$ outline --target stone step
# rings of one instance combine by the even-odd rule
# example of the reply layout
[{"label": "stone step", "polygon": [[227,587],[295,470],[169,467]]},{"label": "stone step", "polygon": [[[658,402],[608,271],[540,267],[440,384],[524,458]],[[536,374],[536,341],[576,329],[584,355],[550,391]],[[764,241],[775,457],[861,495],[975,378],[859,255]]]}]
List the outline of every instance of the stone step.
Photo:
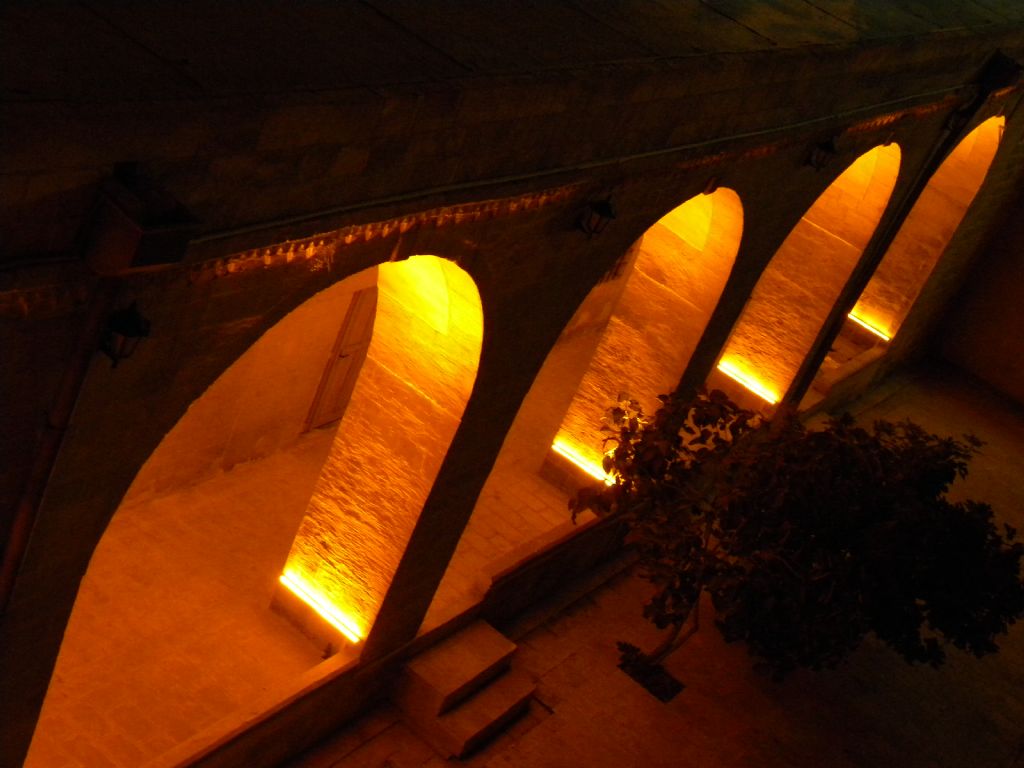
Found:
[{"label": "stone step", "polygon": [[407,664],[397,686],[395,700],[400,708],[421,720],[443,714],[471,695],[507,668],[517,646],[483,621],[476,621],[458,633],[419,655]]},{"label": "stone step", "polygon": [[535,683],[529,676],[515,669],[509,669],[454,708],[444,714],[428,718],[418,718],[406,715],[407,724],[445,758],[460,758],[475,750],[494,737],[528,709],[530,699],[535,690]]}]

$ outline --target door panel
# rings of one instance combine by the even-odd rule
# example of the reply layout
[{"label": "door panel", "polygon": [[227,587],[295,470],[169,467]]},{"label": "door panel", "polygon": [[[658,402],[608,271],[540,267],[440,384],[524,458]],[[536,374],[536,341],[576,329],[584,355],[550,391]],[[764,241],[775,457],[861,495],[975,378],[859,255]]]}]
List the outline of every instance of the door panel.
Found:
[{"label": "door panel", "polygon": [[377,288],[373,286],[356,292],[351,301],[317,391],[306,425],[307,430],[324,426],[340,419],[346,408],[367,353],[372,334],[377,304]]}]

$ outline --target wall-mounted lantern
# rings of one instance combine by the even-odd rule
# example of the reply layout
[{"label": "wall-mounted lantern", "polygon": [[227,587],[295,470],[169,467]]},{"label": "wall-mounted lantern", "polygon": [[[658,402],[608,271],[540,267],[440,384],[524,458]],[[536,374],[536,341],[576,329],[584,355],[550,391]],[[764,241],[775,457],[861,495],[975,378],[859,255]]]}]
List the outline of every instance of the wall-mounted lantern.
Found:
[{"label": "wall-mounted lantern", "polygon": [[821,170],[838,154],[838,150],[836,137],[832,137],[826,141],[817,143],[812,147],[808,156],[807,163],[816,170]]},{"label": "wall-mounted lantern", "polygon": [[616,218],[616,213],[610,198],[590,203],[586,209],[581,213],[577,221],[577,228],[584,232],[590,237],[600,234],[612,220]]},{"label": "wall-mounted lantern", "polygon": [[112,361],[112,368],[116,367],[121,360],[131,357],[141,340],[149,335],[150,329],[150,321],[139,312],[134,301],[129,307],[113,311],[108,318],[100,348]]}]

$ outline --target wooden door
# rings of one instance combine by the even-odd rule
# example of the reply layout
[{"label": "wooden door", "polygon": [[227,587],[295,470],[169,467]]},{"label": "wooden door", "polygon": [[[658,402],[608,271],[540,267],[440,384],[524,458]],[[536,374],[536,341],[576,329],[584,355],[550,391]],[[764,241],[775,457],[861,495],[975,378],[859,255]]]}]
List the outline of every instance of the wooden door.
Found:
[{"label": "wooden door", "polygon": [[346,408],[367,353],[372,334],[377,304],[377,288],[373,286],[354,293],[334,345],[331,355],[320,382],[307,420],[306,429],[311,430],[334,422],[341,418]]}]

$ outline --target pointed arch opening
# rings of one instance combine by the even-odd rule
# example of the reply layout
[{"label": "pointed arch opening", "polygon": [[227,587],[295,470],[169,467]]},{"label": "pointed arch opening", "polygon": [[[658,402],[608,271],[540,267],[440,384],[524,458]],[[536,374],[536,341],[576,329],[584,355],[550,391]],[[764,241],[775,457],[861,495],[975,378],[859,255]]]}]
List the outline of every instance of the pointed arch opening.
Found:
[{"label": "pointed arch opening", "polygon": [[376,326],[360,382],[340,426],[286,560],[277,597],[278,605],[313,636],[331,638],[333,628],[351,643],[359,643],[369,632],[457,426],[474,384],[482,334],[482,319],[478,291],[467,274],[452,264],[433,257],[413,257],[405,262],[381,265],[378,286],[380,294]]},{"label": "pointed arch opening", "polygon": [[979,124],[951,152],[928,181],[846,320],[829,354],[820,367],[806,402],[823,397],[838,383],[885,354],[891,341],[895,338],[965,216],[984,180],[998,148],[1005,123],[1004,117],[992,117]]},{"label": "pointed arch opening", "polygon": [[[289,568],[320,588],[328,609],[347,611],[362,633],[368,631],[474,386],[482,336],[481,302],[472,278],[453,263],[434,256],[417,256],[366,270],[314,295],[269,329],[194,402],[142,468],[99,543],[81,585],[26,763],[31,768],[75,762],[83,754],[103,755],[103,764],[137,767],[194,737],[231,729],[258,704],[272,707],[329,671],[358,659],[360,636],[325,635],[308,617],[272,602],[282,591],[280,575]],[[79,733],[74,755],[66,752],[68,727]]]},{"label": "pointed arch opening", "polygon": [[738,320],[708,381],[710,387],[722,389],[743,405],[764,411],[769,410],[784,396],[880,220],[896,182],[900,163],[900,150],[896,144],[878,145],[855,160],[817,199],[791,231],[762,274]]},{"label": "pointed arch opening", "polygon": [[722,187],[713,193],[695,196],[665,215],[645,233],[636,247],[631,271],[565,413],[553,442],[555,451],[597,477],[604,478],[601,462],[604,454],[602,420],[608,407],[625,395],[638,400],[650,415],[660,406],[657,397],[674,389],[683,373],[711,315],[732,269],[742,233],[742,207],[737,193]]},{"label": "pointed arch opening", "polygon": [[566,496],[582,484],[603,476],[601,465],[603,450],[602,416],[622,391],[638,398],[653,412],[658,395],[675,388],[704,330],[732,268],[742,234],[743,212],[739,196],[728,188],[688,199],[654,223],[582,302],[553,347],[517,415],[434,600],[424,626],[432,626],[477,600],[491,585],[491,577],[523,561],[548,544],[576,532],[566,516]]}]

